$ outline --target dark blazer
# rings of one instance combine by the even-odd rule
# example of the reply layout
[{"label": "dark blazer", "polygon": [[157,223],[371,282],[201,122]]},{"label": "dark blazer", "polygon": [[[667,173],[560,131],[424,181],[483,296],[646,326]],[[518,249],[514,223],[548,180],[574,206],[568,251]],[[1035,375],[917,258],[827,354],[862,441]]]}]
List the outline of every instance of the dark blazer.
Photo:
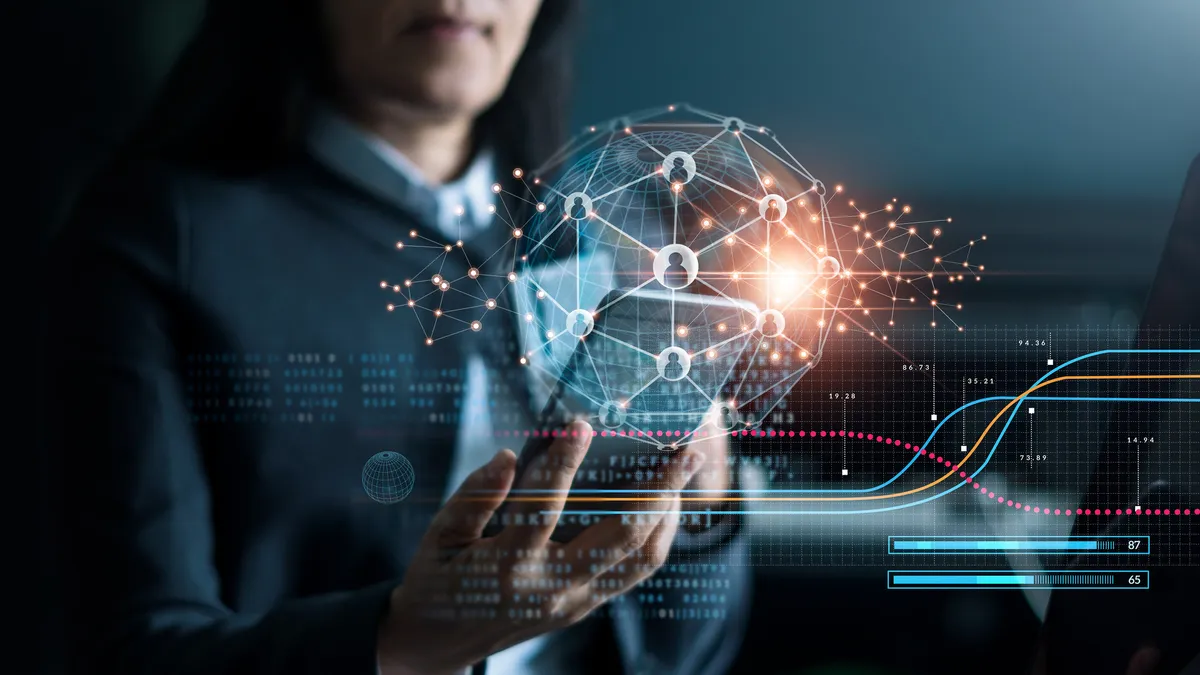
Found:
[{"label": "dark blazer", "polygon": [[[383,201],[305,155],[270,172],[234,178],[154,164],[107,176],[85,199],[54,251],[51,334],[54,489],[61,513],[69,650],[79,671],[133,673],[375,673],[376,624],[445,491],[454,442],[465,338],[427,347],[410,317],[387,312],[379,280],[416,273],[429,261],[419,251],[395,247],[414,228],[433,237],[423,196],[414,194],[409,207]],[[666,601],[643,612],[628,595],[615,603],[631,610],[588,633],[583,645],[590,658],[572,671],[634,670],[656,662],[666,672],[721,672],[737,650],[746,600],[741,563],[720,573],[727,580],[730,616],[726,621],[647,621],[659,606],[683,607],[675,590],[656,590],[644,599]],[[418,486],[403,503],[384,507],[365,496],[361,476],[366,460],[383,449],[399,450],[413,462]],[[697,561],[719,565],[737,561],[742,541]]]}]

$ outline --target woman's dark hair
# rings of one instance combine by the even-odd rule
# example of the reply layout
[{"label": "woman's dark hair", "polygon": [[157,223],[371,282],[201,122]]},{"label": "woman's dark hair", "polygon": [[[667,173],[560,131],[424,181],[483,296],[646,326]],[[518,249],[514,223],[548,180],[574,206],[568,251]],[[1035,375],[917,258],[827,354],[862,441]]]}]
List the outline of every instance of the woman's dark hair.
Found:
[{"label": "woman's dark hair", "polygon": [[[322,22],[320,0],[209,0],[203,23],[170,74],[150,115],[133,137],[125,155],[158,159],[223,171],[252,171],[286,159],[302,144],[305,122],[315,100],[332,96],[335,90],[331,51]],[[477,136],[490,144],[504,161],[527,167],[542,163],[566,138],[572,44],[570,30],[579,0],[544,0],[532,27],[528,42],[500,99],[479,118]]]}]

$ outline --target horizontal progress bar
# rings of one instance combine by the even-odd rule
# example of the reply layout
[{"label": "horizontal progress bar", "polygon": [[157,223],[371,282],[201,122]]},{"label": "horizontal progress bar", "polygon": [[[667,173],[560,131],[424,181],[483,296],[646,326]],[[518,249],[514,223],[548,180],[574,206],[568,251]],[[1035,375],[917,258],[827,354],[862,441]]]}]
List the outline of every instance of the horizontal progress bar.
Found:
[{"label": "horizontal progress bar", "polygon": [[948,538],[930,538],[889,536],[889,553],[895,554],[944,553],[973,554],[1009,551],[1050,551],[1110,555],[1116,554],[1145,555],[1149,553],[1149,536],[1108,537],[1057,537],[1022,539],[1012,539],[977,537]]},{"label": "horizontal progress bar", "polygon": [[1126,589],[1143,590],[1149,588],[1149,573],[1145,570],[1030,571],[1026,570],[1010,571],[996,570],[934,571],[919,570],[915,571],[888,571],[888,588],[921,589],[1049,588],[1054,589]]}]

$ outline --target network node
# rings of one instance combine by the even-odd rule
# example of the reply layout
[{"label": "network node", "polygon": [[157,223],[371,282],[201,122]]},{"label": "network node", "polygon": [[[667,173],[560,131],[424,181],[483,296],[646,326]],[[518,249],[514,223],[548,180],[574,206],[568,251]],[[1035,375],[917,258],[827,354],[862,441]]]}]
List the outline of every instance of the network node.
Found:
[{"label": "network node", "polygon": [[740,132],[744,130],[746,124],[740,118],[734,117],[728,117],[723,121],[723,125],[726,130],[730,132]]},{"label": "network node", "polygon": [[830,256],[824,256],[818,260],[817,267],[817,271],[820,276],[827,279],[831,279],[837,277],[841,271],[841,265],[837,258]]},{"label": "network node", "polygon": [[618,428],[625,422],[626,412],[625,407],[614,401],[607,401],[601,407],[598,414],[601,425],[607,428],[612,429]]},{"label": "network node", "polygon": [[568,313],[566,317],[565,327],[565,331],[581,339],[591,333],[594,327],[594,318],[591,312],[581,309],[577,309]]},{"label": "network node", "polygon": [[732,404],[724,403],[719,406],[714,415],[714,421],[717,427],[723,430],[728,431],[737,426],[739,414],[736,408]]},{"label": "network node", "polygon": [[574,220],[579,221],[586,219],[592,213],[593,207],[592,199],[586,194],[582,192],[575,192],[568,195],[564,200],[564,215]]},{"label": "network node", "polygon": [[759,200],[758,208],[760,216],[767,222],[775,223],[783,220],[787,212],[787,201],[779,195],[775,194],[768,194]]},{"label": "network node", "polygon": [[695,253],[685,245],[679,244],[672,244],[663,247],[656,255],[653,262],[653,269],[656,280],[663,286],[670,289],[681,289],[686,287],[694,281],[698,273],[698,259]]},{"label": "network node", "polygon": [[659,375],[664,379],[670,381],[678,381],[687,377],[690,367],[691,358],[687,351],[680,347],[672,346],[663,350],[656,358],[656,364]]},{"label": "network node", "polygon": [[783,334],[785,325],[785,319],[783,314],[779,310],[773,309],[768,309],[759,313],[756,319],[755,329],[765,337],[770,338],[778,337]]},{"label": "network node", "polygon": [[696,165],[694,157],[689,153],[681,151],[673,151],[664,158],[661,166],[663,178],[670,184],[687,184],[696,176]]}]

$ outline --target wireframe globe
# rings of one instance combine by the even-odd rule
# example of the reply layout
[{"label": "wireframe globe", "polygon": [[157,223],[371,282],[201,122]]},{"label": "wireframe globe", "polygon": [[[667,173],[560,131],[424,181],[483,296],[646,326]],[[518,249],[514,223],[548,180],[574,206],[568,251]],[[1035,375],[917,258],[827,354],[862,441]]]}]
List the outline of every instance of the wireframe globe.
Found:
[{"label": "wireframe globe", "polygon": [[415,484],[415,472],[409,460],[399,453],[392,451],[382,451],[371,457],[364,466],[362,474],[362,482],[364,490],[373,500],[385,504],[392,504],[403,500],[410,494]]},{"label": "wireframe globe", "polygon": [[[802,166],[767,129],[685,106],[673,106],[592,127],[569,145],[557,167],[538,167],[535,184],[544,186],[537,215],[524,225],[519,296],[533,299],[523,315],[540,341],[526,356],[527,363],[553,380],[569,369],[577,346],[584,341],[591,361],[575,375],[577,393],[589,399],[595,412],[620,408],[626,431],[691,432],[722,409],[739,423],[717,426],[727,434],[761,422],[819,360],[839,307],[843,265],[829,213],[825,186]],[[590,323],[601,311],[618,312],[622,303],[643,302],[632,295],[604,301],[617,288],[669,294],[670,311],[652,317],[638,311],[638,324],[620,331]]]}]

